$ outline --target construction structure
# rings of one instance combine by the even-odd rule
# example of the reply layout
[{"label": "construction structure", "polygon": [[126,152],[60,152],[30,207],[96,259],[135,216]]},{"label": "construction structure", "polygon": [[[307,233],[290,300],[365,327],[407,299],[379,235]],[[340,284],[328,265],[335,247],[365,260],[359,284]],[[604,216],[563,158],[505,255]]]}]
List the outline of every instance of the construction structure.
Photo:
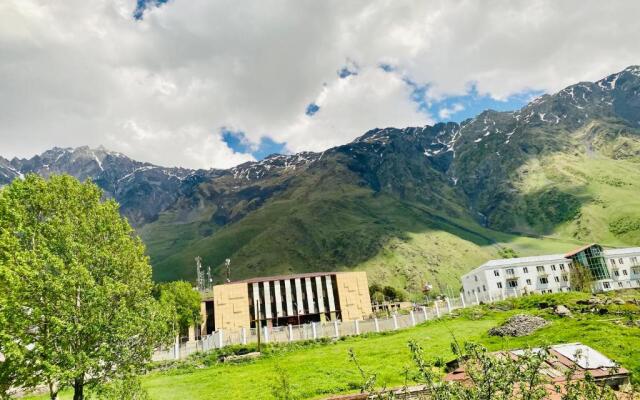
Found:
[{"label": "construction structure", "polygon": [[587,280],[593,292],[599,292],[629,288],[640,288],[640,248],[606,249],[597,244],[589,244],[565,254],[558,254],[491,260],[462,276],[463,295],[470,302],[489,301],[506,296],[533,293],[554,293],[568,291],[577,286],[577,282],[572,286],[571,279],[587,274]]},{"label": "construction structure", "polygon": [[193,334],[196,338],[219,330],[229,331],[254,328],[258,326],[271,327],[340,320],[345,321],[359,320],[367,318],[372,314],[372,308],[369,293],[366,272],[326,272],[256,278],[222,284],[213,287],[211,291],[207,292],[201,303],[202,325],[196,328]]},{"label": "construction structure", "polygon": [[[587,374],[591,375],[597,384],[606,385],[617,391],[630,382],[630,372],[591,347],[579,343],[554,344],[548,348],[548,357],[540,370],[548,395],[545,399],[561,399],[564,386],[570,381],[583,380]],[[471,380],[465,369],[464,363],[460,360],[454,360],[446,364],[449,372],[443,379],[449,382],[460,382],[464,384],[472,384]],[[516,358],[525,354],[525,350],[512,350],[492,353],[497,356],[505,356]],[[529,350],[533,353],[543,350],[538,348]],[[570,376],[566,375],[569,370],[573,372]],[[561,388],[559,393],[556,389]]]}]

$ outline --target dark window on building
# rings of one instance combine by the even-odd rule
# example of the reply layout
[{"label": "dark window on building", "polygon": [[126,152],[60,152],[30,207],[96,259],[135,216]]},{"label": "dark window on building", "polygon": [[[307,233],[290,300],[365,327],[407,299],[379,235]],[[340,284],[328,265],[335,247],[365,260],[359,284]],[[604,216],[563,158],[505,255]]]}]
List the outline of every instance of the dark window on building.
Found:
[{"label": "dark window on building", "polygon": [[506,281],[509,288],[514,288],[518,286],[518,284],[517,280],[514,279]]},{"label": "dark window on building", "polygon": [[551,265],[551,269],[552,271],[556,271],[556,266],[555,265]]},{"label": "dark window on building", "polygon": [[523,273],[528,273],[528,268],[526,267],[523,268]]},{"label": "dark window on building", "polygon": [[531,279],[527,279],[526,282],[527,285],[531,285],[532,284]]},{"label": "dark window on building", "polygon": [[538,272],[543,272],[545,271],[545,267],[543,266],[538,266],[536,267]]},{"label": "dark window on building", "polygon": [[546,277],[542,277],[540,278],[539,279],[540,283],[543,284],[548,284],[548,279]]},{"label": "dark window on building", "polygon": [[496,276],[500,276],[499,271],[498,270],[494,270],[494,275]]},{"label": "dark window on building", "polygon": [[498,281],[497,286],[500,290],[502,288],[502,284],[503,283],[499,282]]}]

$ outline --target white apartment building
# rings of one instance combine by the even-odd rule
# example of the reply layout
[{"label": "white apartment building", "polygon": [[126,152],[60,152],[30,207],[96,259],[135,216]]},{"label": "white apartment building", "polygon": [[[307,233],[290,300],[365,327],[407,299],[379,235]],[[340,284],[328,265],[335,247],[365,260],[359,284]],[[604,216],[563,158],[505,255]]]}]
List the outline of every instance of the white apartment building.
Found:
[{"label": "white apartment building", "polygon": [[500,298],[531,293],[555,293],[571,290],[570,272],[574,265],[581,265],[589,271],[593,279],[593,291],[597,292],[640,287],[640,247],[604,250],[599,244],[589,244],[566,254],[558,254],[516,258],[491,260],[462,276],[463,295],[468,302],[491,301]]}]

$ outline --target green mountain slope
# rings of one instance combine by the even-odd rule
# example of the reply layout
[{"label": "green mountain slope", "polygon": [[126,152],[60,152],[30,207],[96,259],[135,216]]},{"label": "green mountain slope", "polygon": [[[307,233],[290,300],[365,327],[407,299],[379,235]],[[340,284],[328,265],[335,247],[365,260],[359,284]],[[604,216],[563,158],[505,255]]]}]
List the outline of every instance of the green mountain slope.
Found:
[{"label": "green mountain slope", "polygon": [[198,254],[214,269],[216,281],[221,281],[220,267],[225,258],[232,258],[233,278],[321,270],[366,269],[372,281],[392,284],[415,293],[426,283],[432,283],[438,291],[457,290],[459,275],[489,259],[507,254],[526,255],[565,251],[585,242],[597,241],[610,246],[640,245],[640,137],[638,125],[640,106],[636,100],[640,88],[639,69],[633,67],[595,83],[581,83],[535,101],[517,112],[486,112],[461,124],[439,124],[434,127],[372,130],[349,144],[331,149],[321,155],[306,153],[305,162],[276,173],[262,162],[233,169],[234,178],[246,177],[238,186],[238,179],[213,179],[199,185],[199,194],[178,202],[140,230],[151,255],[157,280],[194,278],[193,258]]},{"label": "green mountain slope", "polygon": [[227,257],[232,259],[232,279],[294,272],[355,269],[369,270],[370,281],[402,287],[415,294],[428,282],[441,292],[458,290],[459,276],[490,258],[566,251],[588,241],[611,246],[640,246],[640,67],[631,67],[595,82],[580,82],[551,95],[544,95],[516,112],[487,111],[461,123],[444,123],[421,127],[372,129],[350,143],[318,153],[307,152],[291,155],[272,155],[261,161],[243,164],[228,170],[193,170],[161,167],[136,161],[102,148],[53,149],[30,159],[0,159],[0,186],[31,171],[46,176],[56,173],[69,173],[81,179],[92,179],[121,204],[121,212],[132,222],[147,245],[156,280],[195,279],[195,256],[201,256],[205,265],[211,265],[215,282],[224,281],[221,267]]}]

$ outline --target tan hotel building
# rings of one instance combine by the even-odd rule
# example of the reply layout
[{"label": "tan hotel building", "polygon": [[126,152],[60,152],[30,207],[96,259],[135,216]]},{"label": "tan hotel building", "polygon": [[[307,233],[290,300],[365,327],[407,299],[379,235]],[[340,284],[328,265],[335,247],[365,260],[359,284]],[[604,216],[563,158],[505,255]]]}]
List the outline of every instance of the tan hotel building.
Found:
[{"label": "tan hotel building", "polygon": [[201,306],[202,318],[203,323],[196,335],[207,334],[217,330],[236,330],[244,328],[254,328],[258,319],[262,326],[279,326],[304,324],[310,322],[331,321],[336,319],[346,321],[368,318],[372,312],[366,272],[330,272],[328,273],[312,273],[249,279],[215,286],[210,294],[203,299]]}]

